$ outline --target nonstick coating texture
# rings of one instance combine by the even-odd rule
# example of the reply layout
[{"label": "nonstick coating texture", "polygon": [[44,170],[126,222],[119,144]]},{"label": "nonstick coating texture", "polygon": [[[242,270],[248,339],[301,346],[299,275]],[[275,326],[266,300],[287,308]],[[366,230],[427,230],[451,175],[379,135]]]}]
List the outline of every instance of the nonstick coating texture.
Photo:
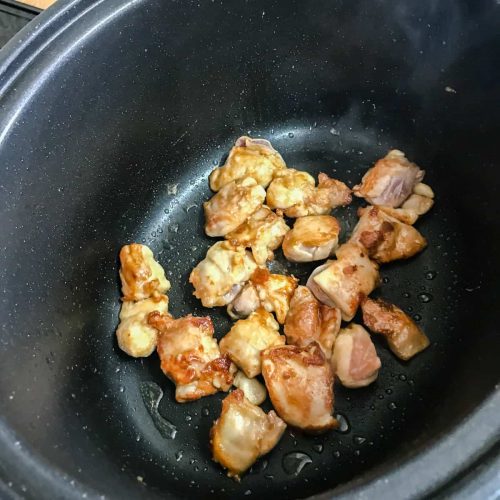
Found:
[{"label": "nonstick coating texture", "polygon": [[[348,481],[391,470],[405,458],[421,452],[460,423],[493,391],[498,379],[496,316],[498,275],[498,119],[499,44],[490,3],[438,2],[283,2],[167,2],[160,0],[130,2],[109,0],[98,8],[88,0],[89,10],[57,37],[4,89],[1,143],[0,277],[1,281],[0,383],[2,437],[23,464],[36,459],[60,472],[61,496],[101,494],[111,498],[160,497],[303,497],[326,491]],[[353,186],[372,163],[391,148],[400,148],[427,171],[426,180],[436,192],[436,207],[417,224],[430,246],[413,260],[382,266],[383,284],[374,294],[392,301],[411,314],[432,340],[430,348],[407,364],[396,359],[377,336],[373,337],[383,365],[378,380],[368,388],[351,391],[335,386],[336,411],[347,417],[350,429],[310,438],[288,428],[279,445],[237,484],[211,461],[207,436],[224,393],[182,406],[173,401],[173,385],[162,375],[156,354],[145,360],[130,359],[118,349],[114,336],[119,308],[118,250],[132,240],[150,245],[171,280],[170,309],[175,316],[189,313],[212,316],[220,338],[231,325],[223,309],[203,310],[186,279],[213,241],[204,235],[201,203],[210,196],[207,177],[241,133],[269,138],[291,167],[329,174]],[[140,382],[155,382],[165,391],[158,410],[179,428],[174,441],[160,436],[140,396]],[[44,488],[35,489],[27,474],[0,466],[10,474],[10,487],[26,497],[51,497]],[[345,239],[354,225],[359,200],[347,209],[336,210]],[[303,282],[313,266],[286,264],[280,253],[271,268],[293,272]],[[311,460],[299,474],[292,474],[286,456],[292,452],[305,453]]]}]

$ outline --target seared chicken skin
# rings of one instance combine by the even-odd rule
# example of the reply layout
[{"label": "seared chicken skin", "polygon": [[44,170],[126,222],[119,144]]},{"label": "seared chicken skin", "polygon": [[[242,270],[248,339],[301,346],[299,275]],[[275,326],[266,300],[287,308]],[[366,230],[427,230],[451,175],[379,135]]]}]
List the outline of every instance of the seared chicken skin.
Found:
[{"label": "seared chicken skin", "polygon": [[380,299],[376,300],[368,298],[362,302],[363,319],[364,323],[371,331],[384,335],[392,352],[402,360],[407,360],[414,356],[429,346],[430,343],[428,338],[424,333],[412,320],[409,316],[396,306]]},{"label": "seared chicken skin", "polygon": [[327,215],[314,215],[297,218],[293,227],[285,236],[282,247],[285,256],[289,261],[296,262],[309,262],[319,260],[323,260],[331,256],[338,246],[338,239],[340,231],[340,225],[335,217]]},{"label": "seared chicken skin", "polygon": [[248,177],[228,183],[208,201],[203,204],[205,215],[205,231],[208,236],[215,237],[224,236],[234,230],[246,221],[248,217],[258,210],[264,201],[266,193],[263,187],[258,184],[253,178]]},{"label": "seared chicken skin", "polygon": [[343,320],[350,321],[354,316],[363,297],[369,295],[379,283],[378,265],[371,261],[366,250],[360,245],[351,242],[343,245],[336,252],[337,259],[313,277],[313,281],[329,299],[330,302],[341,310]]},{"label": "seared chicken skin", "polygon": [[222,391],[227,391],[231,387],[236,368],[227,356],[221,356],[217,342],[213,336],[214,330],[210,317],[194,317],[190,315],[174,320],[170,315],[153,312],[148,315],[148,323],[159,332],[157,351],[160,358],[162,371],[176,384],[175,398],[179,402],[187,402]]},{"label": "seared chicken skin", "polygon": [[133,243],[128,245],[123,246],[120,252],[120,259],[121,267],[119,273],[121,279],[123,299],[125,301],[136,301],[146,299],[152,296],[154,292],[165,293],[170,289],[170,284],[161,265],[155,260],[152,251],[146,246],[141,244]]},{"label": "seared chicken skin", "polygon": [[227,241],[219,241],[208,250],[205,258],[192,270],[189,280],[195,288],[194,295],[201,300],[204,307],[224,306],[231,302],[240,291],[242,287],[248,280],[257,267],[252,255],[241,246],[235,246]]},{"label": "seared chicken skin", "polygon": [[168,307],[168,296],[154,292],[152,297],[135,302],[131,301],[123,301],[119,317],[120,321],[116,333],[119,347],[125,352],[133,357],[147,357],[156,349],[158,333],[156,329],[148,325],[147,318],[148,314],[154,311],[162,313],[167,313]]},{"label": "seared chicken skin", "polygon": [[333,392],[333,373],[330,364],[318,343],[313,341],[304,347],[299,347],[290,345],[269,348],[262,353],[262,372],[271,401],[278,415],[287,423],[308,432],[315,433],[322,432],[337,426],[337,422],[332,416],[334,399]]},{"label": "seared chicken skin", "polygon": [[341,322],[341,314],[338,308],[332,308],[320,303],[308,288],[303,286],[298,286],[292,298],[284,327],[284,331],[288,344],[303,347],[314,341],[318,342],[327,358],[331,358],[334,342],[340,328]]},{"label": "seared chicken skin", "polygon": [[360,244],[368,251],[370,257],[380,263],[385,263],[400,259],[410,258],[421,251],[426,247],[427,243],[424,237],[413,227],[400,221],[389,215],[380,207],[367,207],[359,209],[360,219],[353,232],[349,241]]},{"label": "seared chicken skin", "polygon": [[286,429],[286,424],[272,410],[267,414],[260,408],[247,400],[242,390],[238,389],[231,392],[222,402],[222,411],[220,416],[215,422],[210,432],[210,443],[214,461],[219,463],[228,470],[228,476],[233,477],[238,480],[243,473],[260,457],[270,452],[278,442]]},{"label": "seared chicken skin", "polygon": [[219,344],[221,352],[228,355],[233,362],[245,373],[247,377],[252,378],[261,373],[261,352],[268,347],[281,345],[285,345],[285,337],[279,334],[279,326],[272,314],[261,308],[251,314],[247,319],[243,319],[236,322],[228,333],[221,339]]},{"label": "seared chicken skin", "polygon": [[224,186],[234,181],[247,177],[253,178],[257,183],[265,188],[271,181],[276,172],[286,168],[285,162],[281,156],[272,146],[270,142],[264,139],[253,139],[242,135],[236,142],[230,153],[224,166],[214,169],[210,175],[210,186],[213,191],[218,191]]},{"label": "seared chicken skin", "polygon": [[402,205],[405,200],[410,196],[413,191],[415,186],[423,179],[425,172],[405,157],[404,153],[398,150],[392,150],[383,158],[378,160],[373,167],[369,169],[363,177],[360,185],[356,185],[353,189],[355,195],[363,198],[371,204],[387,206],[396,208]]},{"label": "seared chicken skin", "polygon": [[273,260],[274,256],[273,251],[277,249],[281,244],[285,235],[289,230],[289,228],[284,220],[280,211],[275,213],[265,206],[263,206],[249,217],[247,220],[236,229],[225,235],[226,239],[236,246],[243,246],[251,249],[255,261],[259,266],[263,266],[269,260]]},{"label": "seared chicken skin", "polygon": [[373,382],[377,377],[381,362],[376,352],[375,347],[368,333],[362,326],[352,323],[345,328],[341,329],[339,334],[336,340],[332,358],[332,364],[334,372],[344,386],[350,388],[357,388],[366,386]]},{"label": "seared chicken skin", "polygon": [[322,173],[318,177],[318,184],[316,188],[314,178],[306,172],[291,169],[287,169],[277,172],[267,191],[266,203],[270,208],[283,210],[286,216],[295,218],[310,215],[320,215],[327,214],[335,207],[348,205],[351,201],[351,191],[343,182],[333,179]]}]

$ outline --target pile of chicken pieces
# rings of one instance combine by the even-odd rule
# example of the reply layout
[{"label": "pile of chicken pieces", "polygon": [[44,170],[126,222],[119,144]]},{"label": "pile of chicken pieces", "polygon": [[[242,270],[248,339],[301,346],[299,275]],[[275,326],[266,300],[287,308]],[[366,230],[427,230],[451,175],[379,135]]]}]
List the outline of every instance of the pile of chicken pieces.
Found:
[{"label": "pile of chicken pieces", "polygon": [[[132,357],[146,357],[157,349],[163,373],[176,384],[175,400],[184,403],[236,387],[223,401],[221,414],[211,429],[210,440],[213,458],[228,470],[228,475],[237,479],[261,456],[269,452],[279,441],[287,425],[312,433],[324,432],[338,426],[333,414],[335,377],[344,387],[355,388],[367,386],[377,378],[381,363],[369,333],[362,325],[351,322],[360,307],[365,325],[370,331],[384,336],[391,351],[402,360],[410,359],[429,345],[428,338],[409,316],[395,305],[368,296],[380,284],[379,265],[400,259],[410,258],[425,248],[426,240],[412,225],[432,207],[434,195],[431,188],[422,182],[424,171],[408,160],[401,151],[393,150],[375,163],[353,189],[323,173],[318,175],[318,185],[309,173],[287,167],[282,157],[267,140],[241,137],[236,142],[225,163],[210,174],[210,187],[216,193],[204,205],[206,235],[225,238],[213,244],[202,261],[192,270],[189,280],[194,288],[194,294],[206,308],[224,307],[235,322],[229,332],[217,343],[211,318],[188,315],[177,319],[168,313],[168,291],[170,286],[163,269],[146,246],[134,243],[123,247],[120,254],[123,301],[116,333],[119,347]],[[280,245],[287,260],[294,262],[327,261],[315,269],[303,287],[294,276],[271,273],[266,266]],[[331,213],[332,209],[350,204],[353,194],[370,204],[358,211],[359,221],[346,242],[339,246],[340,223]],[[268,395],[275,410],[266,414],[260,407]],[[291,229],[284,217],[295,220]]]}]

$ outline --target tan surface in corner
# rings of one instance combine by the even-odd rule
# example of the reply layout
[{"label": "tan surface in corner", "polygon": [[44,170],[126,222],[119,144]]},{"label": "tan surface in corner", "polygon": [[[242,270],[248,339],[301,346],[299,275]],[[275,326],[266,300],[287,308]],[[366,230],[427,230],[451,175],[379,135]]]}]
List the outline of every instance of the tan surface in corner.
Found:
[{"label": "tan surface in corner", "polygon": [[47,8],[54,3],[55,3],[55,0],[18,0],[24,3],[41,9],[45,9]]}]

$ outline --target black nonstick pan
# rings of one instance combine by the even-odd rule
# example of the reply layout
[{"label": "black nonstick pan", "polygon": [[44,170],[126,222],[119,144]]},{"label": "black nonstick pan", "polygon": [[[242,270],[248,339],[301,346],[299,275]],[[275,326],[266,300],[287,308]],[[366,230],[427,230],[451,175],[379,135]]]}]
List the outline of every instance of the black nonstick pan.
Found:
[{"label": "black nonstick pan", "polygon": [[[500,223],[498,217],[500,175],[499,118],[500,45],[498,1],[273,1],[59,0],[58,4],[38,17],[0,52],[0,496],[7,498],[299,498],[306,497],[411,498],[427,496],[488,497],[500,487],[497,474],[500,421],[498,303]],[[201,203],[210,196],[206,175],[223,160],[236,137],[245,134],[269,138],[289,165],[316,174],[323,171],[353,186],[372,163],[394,147],[427,170],[426,180],[436,192],[436,207],[417,224],[430,246],[410,261],[382,267],[383,283],[376,293],[408,311],[431,339],[431,347],[408,363],[398,361],[379,338],[374,338],[383,366],[376,384],[352,392],[337,386],[335,411],[343,417],[341,429],[311,438],[289,429],[278,446],[237,483],[211,460],[207,432],[220,411],[221,394],[184,405],[174,403],[173,386],[161,372],[156,354],[142,361],[126,357],[117,347],[114,336],[119,308],[118,250],[131,240],[149,245],[168,273],[172,314],[211,314],[219,338],[230,326],[224,311],[202,309],[186,279],[213,241],[204,235]],[[358,203],[337,212],[346,238],[356,219]],[[178,428],[174,439],[167,438],[160,419],[166,419]],[[303,281],[311,270],[307,265],[287,267]],[[282,269],[285,261],[278,254],[274,269]],[[154,412],[159,388],[164,394]]]}]

